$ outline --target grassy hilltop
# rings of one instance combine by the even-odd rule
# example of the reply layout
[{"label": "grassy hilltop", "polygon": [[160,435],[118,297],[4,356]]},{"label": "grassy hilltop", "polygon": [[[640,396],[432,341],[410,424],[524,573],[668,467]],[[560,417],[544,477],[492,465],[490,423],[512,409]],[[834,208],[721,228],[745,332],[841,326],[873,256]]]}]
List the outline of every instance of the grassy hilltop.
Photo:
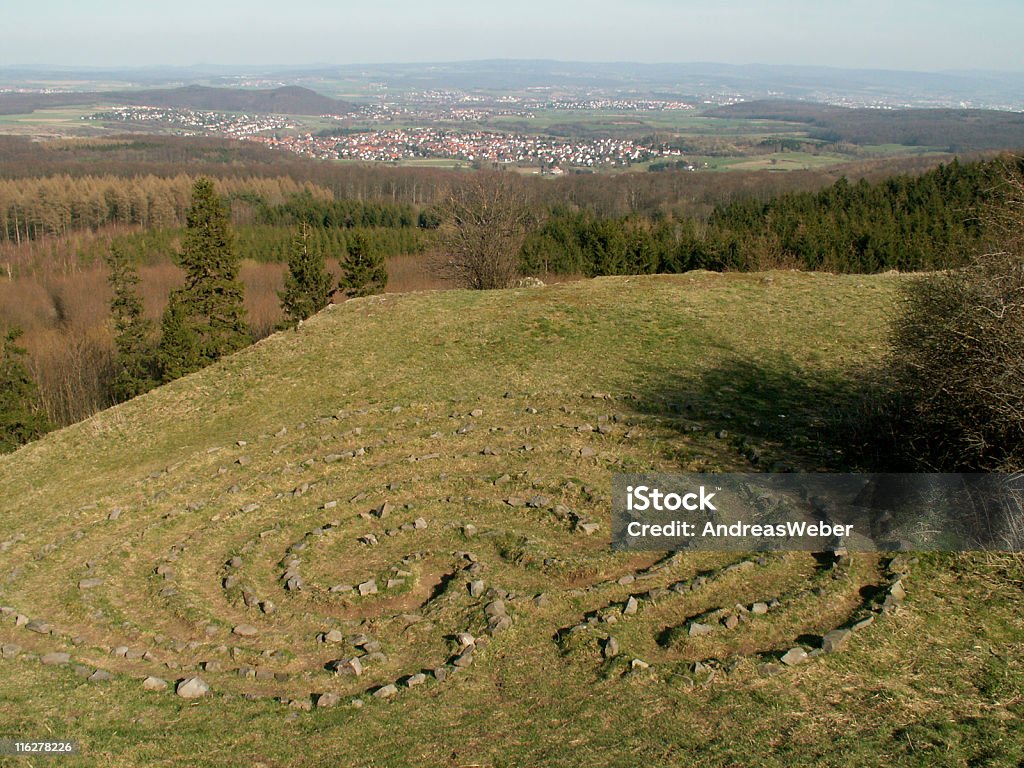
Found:
[{"label": "grassy hilltop", "polygon": [[[612,471],[837,469],[849,464],[827,427],[847,374],[881,359],[898,277],[777,272],[608,278],[536,289],[389,295],[347,302],[206,369],[0,458],[0,738],[74,738],[82,752],[61,765],[482,765],[1019,765],[1024,759],[1023,579],[1018,561],[984,556],[859,556],[841,563],[803,553],[762,558],[729,554],[612,553],[608,545]],[[872,621],[842,640],[842,649],[789,667],[779,658],[793,647],[817,648],[825,634],[870,617]],[[194,701],[174,695],[175,681],[200,676],[212,690]],[[899,577],[907,598],[879,609]],[[169,682],[166,690],[144,690],[148,675]],[[391,697],[372,693],[394,683]]]}]

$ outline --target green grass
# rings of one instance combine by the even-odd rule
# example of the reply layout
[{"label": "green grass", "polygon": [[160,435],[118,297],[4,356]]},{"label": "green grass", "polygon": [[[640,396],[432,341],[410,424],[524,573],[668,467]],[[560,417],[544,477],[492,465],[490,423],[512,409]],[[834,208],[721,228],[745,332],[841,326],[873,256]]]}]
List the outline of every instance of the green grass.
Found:
[{"label": "green grass", "polygon": [[[1017,560],[928,555],[912,570],[907,604],[856,635],[847,649],[776,677],[760,677],[759,661],[846,619],[882,576],[877,557],[857,557],[849,581],[830,581],[807,555],[794,554],[724,578],[706,590],[644,604],[640,614],[563,644],[558,632],[641,591],[724,566],[734,554],[689,554],[632,587],[616,581],[660,561],[660,553],[614,553],[607,546],[611,472],[620,470],[835,468],[843,452],[821,440],[820,421],[844,394],[847,374],[879,361],[898,277],[776,273],[766,275],[710,274],[599,279],[538,289],[391,295],[347,302],[214,366],[0,458],[0,603],[57,626],[59,635],[45,638],[0,619],[0,639],[38,653],[66,648],[75,662],[116,673],[108,683],[88,683],[69,670],[23,659],[0,661],[0,737],[76,738],[83,752],[65,765],[453,765],[1017,765],[1024,759],[1021,566]],[[465,590],[471,577],[508,591],[512,627],[478,649],[473,666],[442,684],[431,680],[386,702],[370,698],[367,689],[444,662],[454,651],[452,632],[485,636],[482,604]],[[669,647],[657,643],[661,631],[705,610],[798,591],[818,578],[826,589],[735,631]],[[331,628],[374,635],[389,658],[369,664],[361,679],[332,676],[322,665],[353,651],[317,643],[316,634]],[[141,678],[150,673],[173,681],[213,659],[224,669],[202,674],[214,692],[197,703],[141,690]],[[403,584],[369,597],[330,592],[328,587],[396,573],[409,572]],[[243,586],[277,606],[271,615],[243,605],[240,589],[222,590],[227,560],[236,554]],[[327,691],[343,695],[336,710],[295,711],[273,700]],[[691,689],[688,662],[714,658],[730,663],[731,673]],[[305,590],[287,593],[280,582],[286,550],[298,543]],[[290,674],[288,680],[244,679],[230,671],[241,664]],[[615,633],[624,655],[605,663],[596,640]],[[566,511],[603,524],[593,537],[575,533]],[[152,660],[116,659],[108,650],[119,645],[153,652]],[[621,675],[634,656],[652,663],[649,673]],[[76,586],[89,568],[106,583],[82,592]],[[260,628],[255,639],[228,635],[239,622]],[[359,516],[385,501],[394,507],[384,519]],[[361,448],[362,454],[325,464],[323,457]],[[505,502],[546,495],[537,509]],[[466,549],[481,562],[478,574],[467,572]],[[426,530],[401,530],[401,525],[423,516]],[[172,580],[154,573],[162,562],[174,566]],[[366,532],[378,536],[374,547],[355,541]],[[747,458],[750,445],[761,451],[756,467]]]}]

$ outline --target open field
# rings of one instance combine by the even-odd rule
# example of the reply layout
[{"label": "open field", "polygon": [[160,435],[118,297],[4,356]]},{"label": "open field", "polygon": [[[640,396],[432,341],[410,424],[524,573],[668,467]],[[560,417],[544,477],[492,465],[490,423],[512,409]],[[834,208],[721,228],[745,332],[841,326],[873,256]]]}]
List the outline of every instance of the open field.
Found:
[{"label": "open field", "polygon": [[[879,361],[898,277],[796,273],[695,274],[597,279],[536,289],[386,295],[344,303],[200,372],[0,458],[0,645],[0,738],[77,738],[83,751],[61,765],[480,765],[1019,765],[1024,758],[1023,574],[1019,560],[983,556],[855,557],[688,555],[613,553],[607,544],[612,471],[841,468],[846,460],[824,426],[842,398],[847,374]],[[841,650],[786,669],[778,657],[794,645],[813,649],[828,630],[871,617]],[[196,701],[142,688],[147,675],[171,682],[200,675],[212,691]],[[696,617],[718,608],[743,619],[734,630],[718,624],[703,638],[678,632]],[[894,610],[879,611],[876,600],[901,574],[909,596]],[[361,675],[334,673],[328,663],[358,657]],[[746,614],[748,606],[774,600],[768,614]],[[391,684],[397,688],[387,699],[371,693]]]}]

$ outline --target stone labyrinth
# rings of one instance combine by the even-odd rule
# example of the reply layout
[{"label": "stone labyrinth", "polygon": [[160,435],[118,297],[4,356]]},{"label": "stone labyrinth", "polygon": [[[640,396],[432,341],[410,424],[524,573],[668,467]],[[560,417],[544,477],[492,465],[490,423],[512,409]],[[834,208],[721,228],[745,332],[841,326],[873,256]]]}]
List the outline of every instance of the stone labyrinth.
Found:
[{"label": "stone labyrinth", "polygon": [[18,532],[0,543],[0,636],[4,663],[62,665],[96,686],[115,677],[135,678],[144,689],[192,698],[217,695],[275,699],[294,709],[362,704],[377,698],[418,695],[417,687],[458,684],[457,678],[481,673],[503,643],[522,652],[550,642],[565,665],[583,665],[601,678],[643,674],[700,686],[742,668],[757,676],[777,674],[858,641],[856,631],[899,607],[912,558],[832,552],[819,554],[614,553],[608,548],[609,473],[617,468],[650,469],[651,439],[673,435],[656,417],[624,417],[611,396],[585,394],[548,402],[509,394],[491,401],[353,408],[197,451],[159,472],[132,478],[130,467],[111,496],[22,523]]}]

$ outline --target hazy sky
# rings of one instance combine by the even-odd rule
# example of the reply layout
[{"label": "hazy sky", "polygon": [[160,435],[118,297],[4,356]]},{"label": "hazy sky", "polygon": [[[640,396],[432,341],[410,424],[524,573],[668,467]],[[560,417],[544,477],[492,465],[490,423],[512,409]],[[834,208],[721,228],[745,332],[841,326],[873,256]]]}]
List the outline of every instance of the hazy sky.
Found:
[{"label": "hazy sky", "polygon": [[1024,71],[1024,2],[1020,0],[630,0],[516,0],[512,2],[453,0],[85,0],[0,0],[0,17],[3,25],[0,64],[142,65],[359,63],[463,60],[489,58],[541,58],[582,61],[711,62],[827,65],[845,67],[927,70],[958,69],[995,69]]}]

